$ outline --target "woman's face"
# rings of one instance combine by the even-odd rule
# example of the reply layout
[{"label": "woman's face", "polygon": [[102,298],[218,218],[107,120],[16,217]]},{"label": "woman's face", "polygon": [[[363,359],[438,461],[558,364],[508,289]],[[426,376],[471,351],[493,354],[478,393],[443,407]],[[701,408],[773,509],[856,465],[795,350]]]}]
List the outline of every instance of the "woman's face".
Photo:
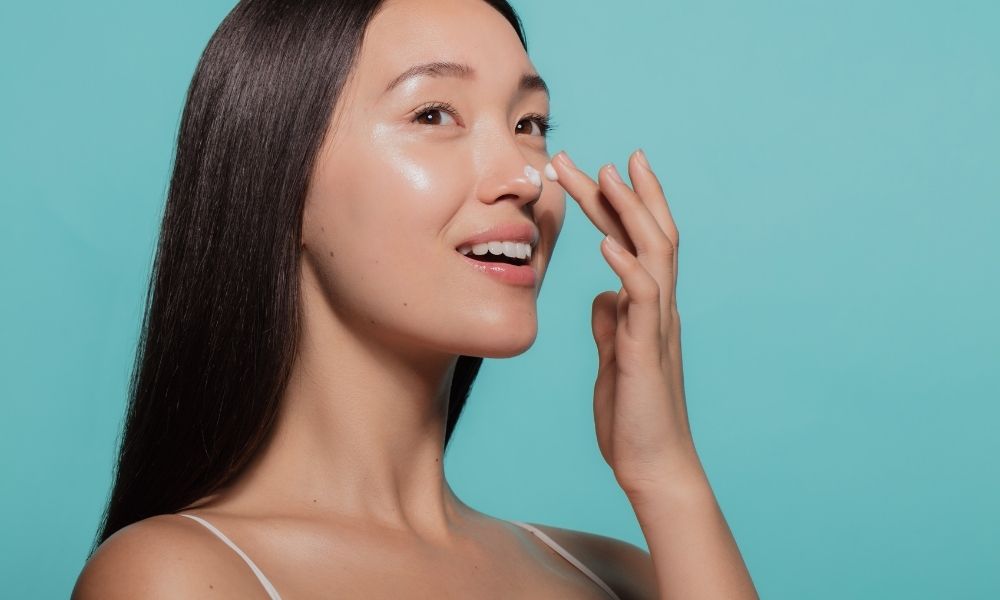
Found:
[{"label": "woman's face", "polygon": [[[447,353],[489,357],[513,356],[527,350],[537,335],[536,297],[565,216],[565,193],[557,183],[525,171],[527,164],[542,173],[549,156],[542,128],[533,115],[549,115],[549,97],[539,85],[521,87],[522,75],[538,75],[510,23],[482,0],[388,0],[369,26],[353,75],[344,88],[317,162],[306,201],[303,228],[304,278],[307,302],[324,302],[347,326],[401,344],[415,345]],[[531,254],[537,282],[529,285],[506,282],[473,266],[457,249],[487,226],[517,224],[537,228],[539,238]],[[412,66],[435,62],[456,62],[470,67],[466,75],[447,69],[406,78],[387,91],[389,84]],[[500,235],[489,239],[505,241],[517,238]],[[429,107],[444,102],[449,108]]]}]

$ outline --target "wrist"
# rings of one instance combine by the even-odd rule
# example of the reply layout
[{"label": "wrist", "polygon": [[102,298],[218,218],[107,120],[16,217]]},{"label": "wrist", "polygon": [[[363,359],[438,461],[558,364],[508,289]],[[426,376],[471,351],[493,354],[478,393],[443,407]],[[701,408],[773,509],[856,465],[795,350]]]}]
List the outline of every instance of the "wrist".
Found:
[{"label": "wrist", "polygon": [[619,479],[619,483],[632,505],[645,504],[651,502],[658,503],[670,498],[700,498],[713,495],[707,476],[697,455],[693,453],[682,460],[676,460],[647,469],[642,473]]}]

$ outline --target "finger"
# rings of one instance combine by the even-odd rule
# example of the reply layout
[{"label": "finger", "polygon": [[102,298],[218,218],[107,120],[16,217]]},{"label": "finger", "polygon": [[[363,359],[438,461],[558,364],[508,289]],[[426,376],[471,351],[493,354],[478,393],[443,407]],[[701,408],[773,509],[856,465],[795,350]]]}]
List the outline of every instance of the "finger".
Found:
[{"label": "finger", "polygon": [[661,184],[653,171],[643,150],[638,148],[629,159],[628,164],[629,177],[634,189],[646,205],[668,238],[672,241],[674,249],[672,292],[676,303],[676,285],[678,274],[678,265],[679,231],[674,220]]},{"label": "finger", "polygon": [[638,259],[610,237],[606,237],[601,244],[601,250],[609,264],[622,281],[624,290],[629,298],[623,314],[619,313],[617,323],[618,333],[625,332],[627,336],[644,346],[657,349],[651,357],[659,361],[660,343],[660,290],[659,283],[646,269]]},{"label": "finger", "polygon": [[559,183],[576,202],[594,225],[605,235],[611,235],[624,244],[630,251],[634,252],[634,247],[617,213],[602,193],[599,185],[584,172],[575,166],[564,150],[554,155],[550,163],[556,172]]},{"label": "finger", "polygon": [[[614,391],[616,380],[614,371],[616,367],[615,354],[615,343],[617,323],[616,313],[617,295],[614,291],[605,291],[596,296],[592,304],[592,328],[598,351],[598,367],[594,390],[594,401],[593,406],[596,432],[599,446],[603,454],[610,448],[609,439],[614,417]],[[610,464],[610,456],[604,455]]]},{"label": "finger", "polygon": [[667,237],[677,246],[679,241],[678,231],[670,211],[669,206],[661,185],[648,163],[642,150],[638,148],[630,157],[628,161],[629,178],[635,191],[641,199]]},{"label": "finger", "polygon": [[613,207],[617,210],[624,225],[637,249],[637,256],[640,262],[657,281],[662,292],[661,299],[661,310],[669,311],[673,303],[673,290],[675,279],[675,249],[671,241],[665,234],[641,197],[622,180],[612,162],[602,168],[599,172],[600,185]]},{"label": "finger", "polygon": [[608,163],[599,170],[599,181],[601,189],[618,215],[636,248],[638,257],[660,261],[665,258],[671,258],[672,244],[639,195],[624,182],[613,163]]},{"label": "finger", "polygon": [[612,291],[605,291],[595,297],[592,303],[592,331],[598,351],[598,370],[606,366],[614,357],[614,343],[617,320],[616,306],[617,294]]}]

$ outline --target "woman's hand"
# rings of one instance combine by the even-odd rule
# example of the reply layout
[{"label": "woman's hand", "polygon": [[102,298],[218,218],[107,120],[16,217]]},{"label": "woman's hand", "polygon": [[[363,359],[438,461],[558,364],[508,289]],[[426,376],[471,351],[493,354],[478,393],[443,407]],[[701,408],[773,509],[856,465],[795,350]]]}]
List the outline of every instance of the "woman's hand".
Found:
[{"label": "woman's hand", "polygon": [[704,477],[689,428],[683,382],[679,318],[676,301],[678,231],[670,213],[662,188],[640,149],[628,160],[628,171],[634,190],[620,178],[612,163],[600,168],[597,183],[573,165],[564,151],[556,154],[551,161],[561,185],[577,202],[596,227],[610,238],[601,243],[602,254],[623,283],[620,292],[605,291],[595,296],[592,307],[592,327],[598,353],[598,372],[594,389],[595,422],[599,448],[627,496],[641,495],[644,490],[657,490]]},{"label": "woman's hand", "polygon": [[598,350],[599,368],[594,390],[595,423],[600,450],[632,504],[648,544],[659,598],[717,598],[757,600],[758,596],[735,541],[710,488],[693,443],[688,422],[682,372],[679,317],[676,305],[677,252],[679,237],[659,182],[639,150],[629,158],[628,169],[634,190],[617,177],[613,164],[601,168],[597,183],[572,165],[565,153],[559,153],[551,160],[559,181],[599,230],[623,244],[619,252],[608,239],[602,242],[602,254],[624,284],[620,292],[601,292],[593,301],[592,329]]}]

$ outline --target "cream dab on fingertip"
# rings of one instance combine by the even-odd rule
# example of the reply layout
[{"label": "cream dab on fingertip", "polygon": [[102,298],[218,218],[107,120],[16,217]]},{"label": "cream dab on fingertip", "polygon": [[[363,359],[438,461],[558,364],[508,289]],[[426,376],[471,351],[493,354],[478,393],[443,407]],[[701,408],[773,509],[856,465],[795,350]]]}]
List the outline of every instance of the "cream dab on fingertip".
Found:
[{"label": "cream dab on fingertip", "polygon": [[544,172],[547,178],[552,181],[558,181],[558,175],[551,163],[552,162],[547,162],[544,168]]}]

